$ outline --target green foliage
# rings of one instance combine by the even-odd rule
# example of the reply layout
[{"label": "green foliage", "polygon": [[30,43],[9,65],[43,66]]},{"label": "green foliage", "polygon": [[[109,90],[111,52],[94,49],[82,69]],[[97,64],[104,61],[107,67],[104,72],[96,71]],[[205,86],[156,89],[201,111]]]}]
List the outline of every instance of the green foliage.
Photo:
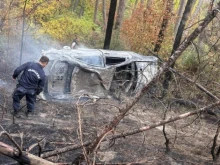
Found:
[{"label": "green foliage", "polygon": [[57,17],[59,17],[60,14],[61,16],[63,12],[64,13],[68,12],[68,7],[71,5],[69,4],[64,3],[65,1],[61,1],[64,2],[62,3],[54,1],[44,1],[38,0],[36,1],[31,1],[31,2],[27,4],[26,10],[26,14],[28,17],[28,21],[31,23],[40,24],[40,25]]},{"label": "green foliage", "polygon": [[175,7],[173,7],[175,12],[176,11],[177,11],[180,6],[180,0],[174,0],[174,4],[173,2],[174,6]]},{"label": "green foliage", "polygon": [[196,52],[192,51],[187,51],[181,56],[181,60],[178,61],[181,61],[180,65],[184,70],[193,71],[191,72],[196,72],[198,69],[199,65],[198,60],[196,56]]},{"label": "green foliage", "polygon": [[92,21],[92,17],[93,13],[91,5],[87,4],[79,4],[84,6],[84,11],[85,11],[83,16],[79,17],[79,15],[77,15],[77,8],[75,12],[72,12],[71,6],[71,2],[70,0],[58,1],[59,2],[53,1],[45,1],[37,0],[35,1],[31,1],[31,2],[27,4],[27,12],[31,13],[29,16],[29,23],[32,28],[36,27],[40,27],[39,32],[42,33],[50,35],[51,37],[52,38],[64,44],[68,43],[69,44],[71,42],[75,35],[79,35],[80,38],[84,38],[88,37],[89,33],[97,28],[97,27]]},{"label": "green foliage", "polygon": [[101,30],[99,29],[95,31],[92,31],[88,36],[83,42],[84,45],[85,43],[85,45],[93,48],[97,48],[98,49],[103,48],[104,44],[104,40],[105,36],[102,32],[101,34]]},{"label": "green foliage", "polygon": [[51,36],[55,39],[58,40],[63,43],[67,42],[71,42],[75,35],[79,36],[82,38],[83,38],[89,35],[89,33],[93,30],[91,29],[95,29],[95,25],[92,22],[85,19],[79,19],[66,16],[60,16],[59,18],[53,19],[49,21],[45,22],[42,23],[42,27],[40,31],[40,32],[49,34]]},{"label": "green foliage", "polygon": [[110,48],[114,50],[129,50],[129,49],[126,45],[126,44],[122,38],[121,40],[120,32],[121,31],[117,30],[115,32],[114,30],[114,34],[113,32],[111,43]]}]

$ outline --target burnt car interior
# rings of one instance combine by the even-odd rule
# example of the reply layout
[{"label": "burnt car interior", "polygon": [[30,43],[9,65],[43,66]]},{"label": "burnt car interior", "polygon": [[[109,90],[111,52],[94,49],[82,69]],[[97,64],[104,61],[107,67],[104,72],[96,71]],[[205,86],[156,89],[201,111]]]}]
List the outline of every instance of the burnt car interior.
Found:
[{"label": "burnt car interior", "polygon": [[117,57],[106,57],[105,59],[106,61],[106,65],[112,65],[119,64],[126,61],[126,59],[125,58]]}]

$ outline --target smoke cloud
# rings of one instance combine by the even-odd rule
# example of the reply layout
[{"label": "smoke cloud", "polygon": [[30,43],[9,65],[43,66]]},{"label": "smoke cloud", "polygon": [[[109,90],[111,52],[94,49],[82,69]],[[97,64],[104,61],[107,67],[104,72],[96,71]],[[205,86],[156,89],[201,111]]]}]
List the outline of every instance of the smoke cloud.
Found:
[{"label": "smoke cloud", "polygon": [[[22,42],[21,25],[17,25],[14,29],[11,27],[10,31],[6,32],[0,32],[0,87],[6,88],[10,87],[9,88],[13,87],[12,84],[16,84],[16,82],[12,81],[12,76],[13,72],[16,67],[20,66],[20,56],[22,57],[21,60],[21,64],[31,61],[34,61],[38,59],[41,54],[42,50],[47,50],[53,48],[59,49],[61,46],[59,43],[53,40],[48,36],[44,35],[35,35],[32,31],[25,29],[24,35],[23,38],[23,44]],[[21,47],[22,43],[23,45],[22,50]]]}]

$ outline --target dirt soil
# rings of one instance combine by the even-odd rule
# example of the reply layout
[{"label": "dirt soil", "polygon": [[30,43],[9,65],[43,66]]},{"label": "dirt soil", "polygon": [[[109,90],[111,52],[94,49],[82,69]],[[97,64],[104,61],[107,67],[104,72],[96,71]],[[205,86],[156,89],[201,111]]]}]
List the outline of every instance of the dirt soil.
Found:
[{"label": "dirt soil", "polygon": [[[151,130],[112,141],[108,141],[101,143],[97,153],[97,163],[110,164],[130,164],[175,165],[203,165],[220,164],[220,161],[213,162],[212,157],[210,153],[214,136],[217,128],[217,124],[218,118],[207,114],[202,116],[193,116],[186,119],[180,120],[166,125],[166,132],[170,142],[170,152],[166,152],[165,139],[163,133],[163,127],[161,126]],[[13,124],[13,118],[10,112],[12,111],[12,101],[11,96],[16,83],[11,80],[10,73],[11,69],[10,67],[3,73],[2,70],[6,68],[1,67],[0,72],[4,74],[0,75],[0,117],[1,127],[8,132],[19,144],[23,143],[23,150],[28,149],[31,145],[36,143],[45,138],[46,142],[43,149],[44,153],[60,148],[71,145],[79,144],[78,131],[79,126],[77,109],[76,108],[76,102],[54,101],[43,101],[37,100],[36,109],[33,115],[27,118],[24,114],[25,110],[25,99],[22,100],[22,106],[24,106],[20,113],[22,118],[16,118]],[[100,130],[119,112],[117,107],[123,103],[112,98],[96,100],[92,99],[80,103],[84,105],[79,108],[84,142],[95,137]],[[157,122],[163,119],[164,110],[168,103],[151,97],[146,94],[130,111],[110,135],[123,133],[147,125]],[[48,158],[49,161],[71,163],[82,151],[79,149]],[[167,117],[174,116],[187,112],[191,110],[175,104],[167,113]],[[6,156],[0,155],[0,165],[18,164],[14,160]],[[6,136],[2,135],[0,140],[10,145],[13,145]],[[30,152],[36,155],[39,153],[37,147],[30,151]],[[20,139],[23,132],[23,140]]]}]

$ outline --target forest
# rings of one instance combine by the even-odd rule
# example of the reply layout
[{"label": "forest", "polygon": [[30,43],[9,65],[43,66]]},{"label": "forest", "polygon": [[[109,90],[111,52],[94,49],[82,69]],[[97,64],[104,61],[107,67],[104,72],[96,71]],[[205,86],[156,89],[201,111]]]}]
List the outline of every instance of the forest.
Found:
[{"label": "forest", "polygon": [[[220,152],[219,138],[220,124],[219,120],[220,112],[220,47],[220,1],[215,0],[90,0],[0,0],[0,7],[0,155],[0,164],[5,165],[21,164],[40,165],[69,165],[73,164],[104,165],[171,164],[207,164],[220,164],[219,156]],[[43,51],[51,49],[60,49],[66,46],[70,46],[76,37],[80,48],[104,49],[122,51],[131,51],[146,56],[155,56],[158,60],[158,71],[150,81],[133,97],[120,94],[115,98],[91,98],[83,102],[47,101],[37,98],[36,111],[33,117],[16,119],[11,115],[12,107],[12,94],[17,83],[11,79],[15,68],[26,62],[35,60]],[[26,104],[23,98],[21,112],[25,110]]]}]

